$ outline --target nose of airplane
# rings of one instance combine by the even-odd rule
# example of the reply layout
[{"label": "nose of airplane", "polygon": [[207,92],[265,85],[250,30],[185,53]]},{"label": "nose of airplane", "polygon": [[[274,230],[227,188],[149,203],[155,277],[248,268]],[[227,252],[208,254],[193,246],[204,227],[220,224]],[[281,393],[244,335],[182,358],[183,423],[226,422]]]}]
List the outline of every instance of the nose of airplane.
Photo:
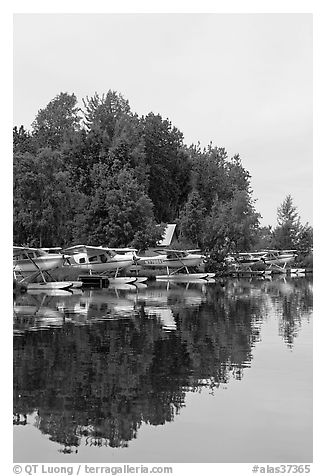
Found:
[{"label": "nose of airplane", "polygon": [[63,265],[71,265],[71,264],[70,260],[71,256],[67,254],[62,254]]},{"label": "nose of airplane", "polygon": [[121,260],[125,262],[126,263],[133,264],[134,262],[134,255],[131,253],[124,255],[118,258]]},{"label": "nose of airplane", "polygon": [[206,256],[202,254],[192,254],[192,258],[195,259],[197,259],[201,261],[201,262],[205,262]]}]

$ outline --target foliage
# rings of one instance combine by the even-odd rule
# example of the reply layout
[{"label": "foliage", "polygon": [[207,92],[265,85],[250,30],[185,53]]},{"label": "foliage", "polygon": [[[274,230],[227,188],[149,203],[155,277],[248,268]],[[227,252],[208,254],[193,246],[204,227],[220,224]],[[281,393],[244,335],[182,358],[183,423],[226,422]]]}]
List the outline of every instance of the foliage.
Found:
[{"label": "foliage", "polygon": [[13,129],[13,149],[14,153],[20,153],[22,154],[26,152],[35,153],[37,149],[37,145],[35,139],[30,133],[30,132],[25,130],[24,126],[20,125],[19,129],[15,126]]},{"label": "foliage", "polygon": [[40,109],[32,125],[33,129],[33,134],[40,147],[49,147],[53,149],[58,149],[70,135],[79,129],[81,117],[79,115],[79,109],[77,106],[77,99],[74,94],[70,95],[67,93],[59,93],[44,109]]},{"label": "foliage", "polygon": [[88,130],[95,129],[105,131],[109,138],[112,139],[114,134],[116,123],[119,118],[130,113],[130,107],[128,101],[123,98],[121,94],[111,90],[109,90],[105,96],[104,93],[101,97],[96,93],[90,98],[83,99],[84,109],[84,123]]},{"label": "foliage", "polygon": [[143,135],[145,147],[145,158],[149,171],[149,183],[148,194],[154,205],[154,209],[155,217],[158,222],[168,222],[174,220],[187,198],[190,188],[189,180],[190,178],[190,165],[187,153],[183,149],[183,138],[182,133],[167,120],[163,120],[161,116],[151,113],[142,119]]},{"label": "foliage", "polygon": [[204,239],[206,249],[213,250],[220,255],[223,250],[225,254],[229,252],[238,252],[250,249],[255,240],[259,221],[259,214],[255,212],[252,201],[245,191],[241,190],[236,192],[230,202],[221,202],[216,198],[212,207],[211,213],[207,216],[205,231],[206,231]]},{"label": "foliage", "polygon": [[197,190],[194,190],[189,194],[187,202],[181,213],[179,224],[180,230],[181,239],[187,240],[196,247],[201,246],[202,242],[202,235],[204,223],[206,212],[202,198]]},{"label": "foliage", "polygon": [[192,175],[191,177],[193,189],[198,190],[204,203],[207,212],[211,211],[213,204],[217,198],[221,202],[229,202],[233,197],[235,192],[241,190],[250,196],[250,175],[243,167],[239,155],[236,155],[229,160],[225,149],[214,147],[211,144],[202,150],[200,146],[191,146],[188,150],[192,165]]},{"label": "foliage", "polygon": [[153,204],[135,178],[132,171],[126,168],[121,170],[111,168],[106,164],[99,163],[94,165],[91,171],[90,179],[93,192],[89,198],[83,215],[78,216],[78,225],[75,229],[77,242],[80,235],[95,245],[118,246],[126,246],[135,243],[147,241],[151,242],[157,240],[157,232],[154,221]]},{"label": "foliage", "polygon": [[95,94],[83,100],[84,110],[78,109],[75,94],[61,93],[36,115],[31,133],[21,128],[14,128],[14,237],[16,242],[38,246],[67,245],[72,242],[118,246],[132,245],[141,248],[153,245],[162,237],[162,228],[157,223],[178,223],[181,241],[196,246],[204,246],[208,250],[225,254],[231,247],[241,249],[250,245],[258,219],[251,196],[249,173],[243,168],[239,154],[228,160],[226,149],[210,145],[202,150],[199,146],[185,147],[182,133],[167,119],[153,113],[140,118],[132,112],[128,101],[115,91],[110,90],[104,95]]},{"label": "foliage", "polygon": [[277,210],[277,220],[278,226],[274,230],[274,244],[276,248],[283,249],[296,249],[298,242],[298,238],[300,230],[300,219],[297,212],[297,208],[294,206],[293,201],[291,195],[287,195],[283,202]]},{"label": "foliage", "polygon": [[43,149],[35,156],[28,153],[14,155],[14,239],[15,243],[27,244],[31,246],[47,246],[60,245],[71,238],[71,221],[73,217],[74,204],[79,194],[74,188],[70,181],[69,174],[65,171],[59,154],[48,149]]},{"label": "foliage", "polygon": [[275,248],[273,240],[273,234],[272,227],[270,224],[269,226],[265,226],[261,227],[258,228],[256,237],[256,241],[254,244],[254,248],[257,250],[271,249]]},{"label": "foliage", "polygon": [[292,196],[288,194],[277,210],[277,216],[278,224],[273,231],[273,246],[280,249],[294,249],[298,251],[298,256],[296,260],[296,264],[301,266],[312,266],[313,229],[308,223],[302,225],[297,211],[297,207],[293,204]]}]

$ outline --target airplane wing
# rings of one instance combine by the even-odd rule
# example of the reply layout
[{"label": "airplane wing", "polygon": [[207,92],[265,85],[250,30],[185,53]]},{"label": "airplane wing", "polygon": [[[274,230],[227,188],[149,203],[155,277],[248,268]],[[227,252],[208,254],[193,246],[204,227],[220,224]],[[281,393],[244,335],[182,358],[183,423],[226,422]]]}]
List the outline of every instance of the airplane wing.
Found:
[{"label": "airplane wing", "polygon": [[137,252],[138,250],[134,248],[109,248],[101,247],[101,249],[104,249],[112,251],[119,253],[119,252],[122,253],[133,252]]},{"label": "airplane wing", "polygon": [[167,248],[166,253],[168,254],[168,258],[175,258],[181,260],[179,259],[186,258],[189,254],[189,252],[184,250],[179,250],[173,249],[175,250],[170,249],[168,250]]},{"label": "airplane wing", "polygon": [[77,245],[70,247],[63,250],[65,252],[63,253],[72,254],[84,252],[87,253],[92,252],[105,251],[109,249],[107,248],[100,247],[96,246],[82,245]]},{"label": "airplane wing", "polygon": [[22,246],[13,246],[13,250],[15,251],[19,251],[26,250],[26,251],[30,250],[34,251],[38,249],[39,248],[34,248]]},{"label": "airplane wing", "polygon": [[75,245],[75,246],[70,247],[63,250],[63,253],[68,254],[86,253],[88,257],[89,256],[93,256],[99,253],[100,252],[105,252],[109,254],[110,256],[114,256],[116,253],[113,248],[110,248],[99,246],[79,245]]},{"label": "airplane wing", "polygon": [[67,254],[74,254],[84,252],[86,252],[86,245],[74,245],[76,246],[69,247],[64,249],[63,252]]},{"label": "airplane wing", "polygon": [[61,253],[59,252],[63,249],[60,247],[55,247],[45,248],[47,247],[43,248],[44,247],[40,248],[42,250],[48,253],[54,252]]},{"label": "airplane wing", "polygon": [[41,254],[40,250],[37,248],[25,247],[17,246],[13,246],[13,255],[14,257],[19,256],[26,256],[27,259],[27,253],[30,252],[37,252],[37,251]]}]

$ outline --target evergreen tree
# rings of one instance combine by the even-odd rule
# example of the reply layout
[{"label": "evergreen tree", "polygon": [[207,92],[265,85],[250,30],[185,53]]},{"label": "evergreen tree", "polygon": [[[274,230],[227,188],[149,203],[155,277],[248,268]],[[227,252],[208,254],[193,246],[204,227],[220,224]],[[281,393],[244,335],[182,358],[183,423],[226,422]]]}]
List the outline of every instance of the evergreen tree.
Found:
[{"label": "evergreen tree", "polygon": [[277,221],[278,225],[274,231],[274,244],[276,248],[281,249],[296,249],[298,242],[299,235],[301,226],[300,222],[300,218],[297,211],[297,207],[294,206],[293,201],[291,195],[287,195],[283,202],[277,210]]},{"label": "evergreen tree", "polygon": [[44,109],[40,109],[32,125],[33,130],[33,134],[37,142],[39,148],[44,147],[48,147],[54,149],[59,149],[67,138],[78,130],[79,130],[81,117],[80,116],[80,110],[77,106],[77,97],[73,94],[61,93],[52,100],[49,103]]}]

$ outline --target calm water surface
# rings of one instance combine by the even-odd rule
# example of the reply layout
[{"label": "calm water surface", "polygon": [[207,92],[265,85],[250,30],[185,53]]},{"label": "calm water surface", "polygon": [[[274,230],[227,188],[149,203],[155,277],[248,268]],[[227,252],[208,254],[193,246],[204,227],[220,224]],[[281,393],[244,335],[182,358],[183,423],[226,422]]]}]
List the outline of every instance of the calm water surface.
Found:
[{"label": "calm water surface", "polygon": [[14,306],[14,462],[162,462],[307,462],[312,462],[312,279],[296,277],[267,280],[230,280],[223,284],[153,284],[101,290],[89,290],[75,294],[65,293],[61,295],[25,294],[16,299]]}]

